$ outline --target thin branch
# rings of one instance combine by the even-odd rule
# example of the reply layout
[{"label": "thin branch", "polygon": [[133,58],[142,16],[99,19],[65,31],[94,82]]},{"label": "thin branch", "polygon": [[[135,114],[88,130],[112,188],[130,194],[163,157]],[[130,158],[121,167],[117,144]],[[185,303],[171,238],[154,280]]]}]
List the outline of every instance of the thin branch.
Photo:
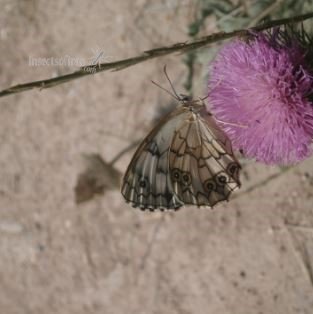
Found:
[{"label": "thin branch", "polygon": [[289,23],[297,23],[313,17],[313,12],[291,18],[287,18],[271,21],[267,23],[253,27],[249,29],[242,29],[229,32],[221,32],[206,36],[200,38],[190,42],[179,43],[169,46],[162,47],[146,51],[139,56],[108,63],[102,63],[90,65],[81,68],[77,71],[64,75],[49,79],[42,80],[16,85],[0,91],[0,97],[2,97],[33,89],[43,89],[48,88],[68,82],[88,75],[92,75],[101,72],[111,70],[118,71],[142,62],[148,60],[178,52],[183,53],[204,47],[212,43],[238,36],[245,36],[249,35],[251,31],[262,31],[277,26],[283,25]]},{"label": "thin branch", "polygon": [[281,4],[283,0],[276,0],[266,8],[256,17],[248,24],[248,27],[251,27],[256,24],[261,20],[267,16],[268,15],[274,12],[276,8],[278,8]]}]

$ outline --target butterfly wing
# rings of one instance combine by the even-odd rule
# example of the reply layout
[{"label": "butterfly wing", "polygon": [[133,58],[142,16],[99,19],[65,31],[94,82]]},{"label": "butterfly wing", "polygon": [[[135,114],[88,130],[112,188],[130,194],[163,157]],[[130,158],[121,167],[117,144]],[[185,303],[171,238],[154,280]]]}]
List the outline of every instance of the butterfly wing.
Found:
[{"label": "butterfly wing", "polygon": [[143,209],[177,209],[184,205],[208,206],[212,207],[220,201],[228,199],[232,191],[240,186],[239,175],[240,165],[233,154],[230,141],[224,133],[216,124],[213,118],[204,110],[200,113],[192,111],[185,107],[180,107],[172,112],[157,125],[144,140],[137,150],[123,178],[122,191],[124,198],[134,206]]},{"label": "butterfly wing", "polygon": [[185,204],[183,203],[174,192],[172,185],[171,178],[169,174],[169,161],[168,157],[170,145],[176,127],[181,121],[186,113],[185,108],[179,107],[163,119],[148,135],[140,145],[135,154],[123,178],[121,192],[127,202],[131,203],[133,207],[138,207],[142,209],[177,209]]},{"label": "butterfly wing", "polygon": [[190,112],[187,122],[183,121],[176,127],[170,147],[169,160],[169,169],[172,182],[172,186],[175,193],[184,204],[212,207],[220,201],[227,200],[233,190],[240,186],[239,175],[240,165],[233,154],[230,141],[224,133],[216,124],[211,115],[202,110],[202,112],[197,114]]}]

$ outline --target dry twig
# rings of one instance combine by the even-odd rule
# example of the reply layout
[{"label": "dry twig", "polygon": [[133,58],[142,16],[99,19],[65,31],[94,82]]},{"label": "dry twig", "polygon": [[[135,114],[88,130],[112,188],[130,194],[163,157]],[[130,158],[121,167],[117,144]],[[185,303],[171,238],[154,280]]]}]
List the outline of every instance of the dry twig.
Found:
[{"label": "dry twig", "polygon": [[100,63],[86,66],[72,73],[48,79],[19,84],[0,91],[0,97],[2,97],[33,89],[43,89],[52,87],[58,85],[86,76],[95,74],[104,71],[111,70],[118,71],[134,65],[148,60],[178,52],[183,53],[204,47],[212,43],[238,36],[247,36],[252,31],[262,31],[273,27],[287,24],[300,22],[313,17],[313,12],[290,18],[276,20],[247,29],[242,29],[229,32],[221,32],[206,36],[200,38],[190,42],[179,43],[146,51],[138,56],[117,61],[108,63]]}]

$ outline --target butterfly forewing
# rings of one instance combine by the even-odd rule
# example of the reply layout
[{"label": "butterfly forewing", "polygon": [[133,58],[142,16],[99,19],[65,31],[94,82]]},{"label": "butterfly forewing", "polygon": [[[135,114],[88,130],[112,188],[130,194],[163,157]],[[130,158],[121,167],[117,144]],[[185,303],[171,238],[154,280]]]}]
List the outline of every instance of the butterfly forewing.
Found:
[{"label": "butterfly forewing", "polygon": [[122,193],[126,200],[134,206],[143,209],[177,209],[184,205],[208,206],[213,207],[217,202],[228,199],[232,191],[240,186],[239,177],[240,166],[233,154],[230,141],[224,133],[216,124],[212,116],[199,106],[192,105],[179,107],[162,120],[151,132],[139,147],[136,152],[127,170],[123,180]]}]

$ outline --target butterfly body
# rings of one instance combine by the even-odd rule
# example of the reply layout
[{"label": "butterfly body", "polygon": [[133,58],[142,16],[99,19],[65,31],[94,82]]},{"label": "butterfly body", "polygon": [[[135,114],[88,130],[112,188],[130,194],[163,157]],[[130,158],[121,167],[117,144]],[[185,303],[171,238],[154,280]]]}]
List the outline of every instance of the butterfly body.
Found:
[{"label": "butterfly body", "polygon": [[126,201],[139,208],[152,210],[177,209],[185,205],[206,206],[213,207],[217,202],[228,199],[232,191],[240,186],[239,175],[240,166],[233,154],[230,141],[214,120],[211,114],[206,111],[204,106],[198,100],[181,100],[182,105],[178,107],[162,119],[158,125],[148,134],[135,153],[123,179],[121,191]]}]

